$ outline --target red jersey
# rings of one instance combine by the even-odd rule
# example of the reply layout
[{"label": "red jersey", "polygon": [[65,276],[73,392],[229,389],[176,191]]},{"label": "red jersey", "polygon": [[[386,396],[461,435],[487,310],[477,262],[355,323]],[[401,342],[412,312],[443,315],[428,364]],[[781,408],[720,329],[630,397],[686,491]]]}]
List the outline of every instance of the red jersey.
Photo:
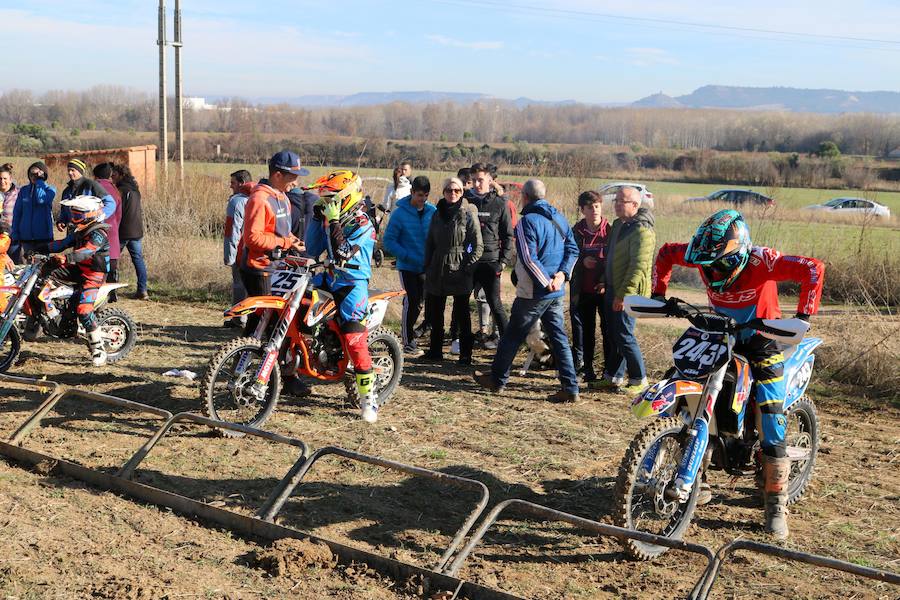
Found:
[{"label": "red jersey", "polygon": [[673,265],[677,265],[698,268],[701,278],[706,286],[709,302],[716,310],[733,318],[739,323],[744,323],[756,318],[772,319],[781,317],[776,281],[795,281],[801,285],[797,312],[809,315],[817,313],[822,292],[825,266],[817,259],[799,256],[784,255],[779,251],[764,247],[754,246],[747,264],[737,279],[723,292],[711,290],[702,270],[696,265],[685,262],[685,254],[688,244],[680,243],[666,243],[659,251],[653,270],[653,295],[665,295],[671,275]]}]

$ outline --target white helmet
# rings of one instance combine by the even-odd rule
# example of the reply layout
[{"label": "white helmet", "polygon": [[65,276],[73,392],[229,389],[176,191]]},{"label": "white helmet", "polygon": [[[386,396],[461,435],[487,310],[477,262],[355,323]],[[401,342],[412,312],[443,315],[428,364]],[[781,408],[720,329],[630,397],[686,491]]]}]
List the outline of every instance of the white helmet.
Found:
[{"label": "white helmet", "polygon": [[62,206],[69,208],[71,215],[71,223],[79,230],[95,223],[103,221],[105,217],[102,209],[103,203],[101,199],[95,196],[83,195],[60,202]]}]

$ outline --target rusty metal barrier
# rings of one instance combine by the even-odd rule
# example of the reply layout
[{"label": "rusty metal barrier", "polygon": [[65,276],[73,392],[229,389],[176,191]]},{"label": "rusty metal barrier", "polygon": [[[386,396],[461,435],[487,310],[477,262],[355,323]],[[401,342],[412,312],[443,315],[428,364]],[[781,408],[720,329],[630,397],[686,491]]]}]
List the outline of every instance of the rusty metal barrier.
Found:
[{"label": "rusty metal barrier", "polygon": [[749,551],[816,566],[845,572],[861,577],[868,578],[900,586],[900,574],[866,567],[828,557],[796,551],[772,545],[749,540],[737,539],[723,546],[717,551],[714,561],[698,582],[701,590],[697,600],[706,600],[719,574],[720,568],[730,557],[735,552],[740,550]]},{"label": "rusty metal barrier", "polygon": [[473,489],[481,494],[479,501],[459,528],[434,569],[439,572],[444,569],[452,556],[487,505],[489,498],[488,488],[481,481],[431,470],[360,453],[337,447],[329,446],[318,449],[304,462],[295,464],[288,476],[282,481],[257,514],[264,521],[272,522],[287,500],[315,463],[324,456],[338,456],[348,460],[366,463],[414,476],[427,478],[456,487]]},{"label": "rusty metal barrier", "polygon": [[[667,538],[644,532],[627,529],[591,520],[520,499],[509,499],[498,504],[490,511],[464,548],[458,553],[444,573],[455,577],[462,565],[487,532],[497,521],[501,513],[512,507],[523,513],[552,521],[565,522],[601,535],[623,540],[632,539],[694,554],[704,557],[708,561],[703,575],[710,572],[715,558],[711,549],[702,545]],[[701,576],[688,598],[698,599],[705,577]]]}]

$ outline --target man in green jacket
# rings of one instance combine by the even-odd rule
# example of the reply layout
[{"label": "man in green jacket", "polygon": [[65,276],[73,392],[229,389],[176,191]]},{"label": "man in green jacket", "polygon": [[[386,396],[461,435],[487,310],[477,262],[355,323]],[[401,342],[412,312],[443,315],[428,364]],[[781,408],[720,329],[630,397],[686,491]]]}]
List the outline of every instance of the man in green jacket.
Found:
[{"label": "man in green jacket", "polygon": [[[617,218],[613,224],[609,236],[606,265],[606,290],[603,311],[611,335],[610,352],[606,357],[603,380],[598,389],[617,390],[632,395],[639,393],[647,384],[646,373],[641,351],[634,333],[635,319],[624,311],[624,297],[630,295],[650,296],[651,290],[651,273],[655,248],[654,218],[648,208],[641,208],[641,193],[636,188],[622,187],[616,197],[614,207]],[[626,368],[628,378],[625,382]]]}]

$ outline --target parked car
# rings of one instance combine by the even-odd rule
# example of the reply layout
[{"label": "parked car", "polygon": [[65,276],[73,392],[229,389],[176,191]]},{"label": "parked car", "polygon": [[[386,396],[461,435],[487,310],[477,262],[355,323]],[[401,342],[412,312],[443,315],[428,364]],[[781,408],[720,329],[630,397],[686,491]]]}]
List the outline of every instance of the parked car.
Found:
[{"label": "parked car", "polygon": [[881,218],[890,218],[890,209],[886,206],[871,200],[853,197],[837,197],[820,204],[812,205],[805,207],[807,210],[824,211],[835,214],[840,214],[869,216]]},{"label": "parked car", "polygon": [[654,196],[646,186],[640,183],[624,182],[613,182],[602,185],[598,190],[604,201],[613,202],[618,191],[623,187],[631,187],[637,189],[641,194],[642,202],[642,206],[652,209],[654,208]]},{"label": "parked car", "polygon": [[713,192],[707,196],[691,198],[687,200],[691,202],[698,201],[706,201],[728,203],[738,206],[742,206],[747,203],[759,206],[775,206],[775,200],[758,192],[745,189],[724,189]]}]

